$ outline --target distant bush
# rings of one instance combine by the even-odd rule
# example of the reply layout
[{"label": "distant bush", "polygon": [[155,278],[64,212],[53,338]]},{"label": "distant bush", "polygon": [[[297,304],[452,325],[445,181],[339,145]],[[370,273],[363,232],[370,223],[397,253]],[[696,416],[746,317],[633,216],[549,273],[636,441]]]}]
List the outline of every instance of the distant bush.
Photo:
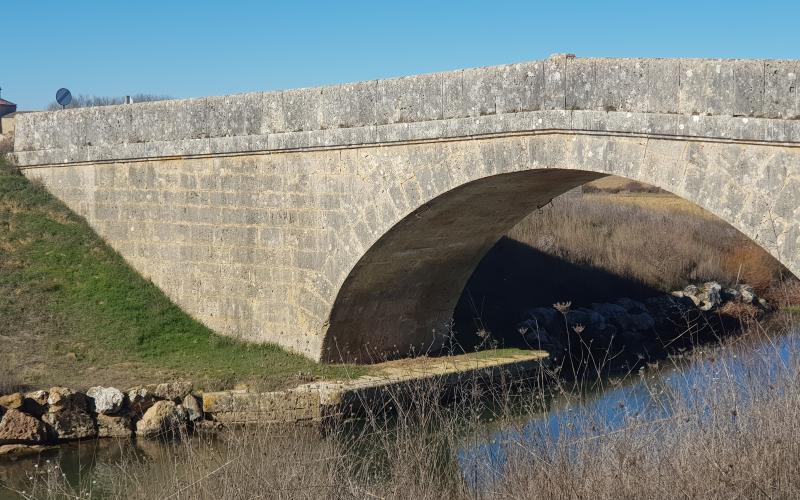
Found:
[{"label": "distant bush", "polygon": [[[124,97],[88,96],[84,95],[73,96],[71,103],[66,108],[68,109],[103,106],[123,104],[126,101]],[[134,103],[141,102],[147,102],[169,100],[174,99],[173,97],[160,95],[146,94],[136,94],[131,96]],[[59,110],[63,107],[56,102],[51,102],[46,109],[49,111]]]}]

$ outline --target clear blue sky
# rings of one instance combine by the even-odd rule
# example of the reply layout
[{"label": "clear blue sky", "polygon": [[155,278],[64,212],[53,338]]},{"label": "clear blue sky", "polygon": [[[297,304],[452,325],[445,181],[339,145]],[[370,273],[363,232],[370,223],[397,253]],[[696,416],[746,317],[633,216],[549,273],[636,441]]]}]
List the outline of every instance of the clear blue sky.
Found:
[{"label": "clear blue sky", "polygon": [[16,102],[21,110],[41,109],[51,102],[58,87],[67,86],[75,94],[114,96],[149,93],[188,97],[311,86],[539,59],[557,52],[572,52],[579,56],[726,57],[800,59],[800,1],[675,1],[486,1],[319,1],[252,2],[248,1],[96,1],[4,0],[0,4],[0,85],[3,97]]}]

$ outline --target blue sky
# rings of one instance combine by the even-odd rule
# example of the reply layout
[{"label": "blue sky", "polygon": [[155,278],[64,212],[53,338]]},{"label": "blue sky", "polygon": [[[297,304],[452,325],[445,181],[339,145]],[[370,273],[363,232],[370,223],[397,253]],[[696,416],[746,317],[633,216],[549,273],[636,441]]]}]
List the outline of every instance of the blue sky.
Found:
[{"label": "blue sky", "polygon": [[97,1],[3,0],[0,4],[0,85],[3,97],[16,102],[21,110],[41,109],[53,100],[56,89],[65,85],[75,94],[114,96],[149,93],[188,97],[311,86],[539,59],[557,52],[572,52],[579,56],[722,57],[800,59],[800,1],[618,1],[460,1],[456,2],[416,1],[288,1],[279,3],[247,1],[167,1],[105,2]]}]

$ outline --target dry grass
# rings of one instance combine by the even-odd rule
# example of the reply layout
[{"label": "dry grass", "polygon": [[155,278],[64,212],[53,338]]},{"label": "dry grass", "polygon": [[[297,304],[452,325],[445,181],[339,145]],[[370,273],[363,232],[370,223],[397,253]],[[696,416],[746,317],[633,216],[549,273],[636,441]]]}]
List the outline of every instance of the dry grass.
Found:
[{"label": "dry grass", "polygon": [[[166,446],[148,445],[145,457],[129,455],[118,462],[102,465],[93,477],[97,484],[86,481],[82,487],[69,486],[56,472],[40,469],[24,487],[30,498],[85,498],[87,493],[99,497],[140,499],[159,498],[201,499],[298,498],[404,498],[422,499],[515,498],[796,498],[800,493],[800,429],[795,422],[800,409],[800,363],[796,356],[782,358],[762,328],[755,324],[747,336],[693,357],[697,385],[682,386],[664,383],[663,377],[631,376],[645,381],[643,398],[652,402],[645,408],[617,408],[614,420],[592,412],[591,406],[576,406],[571,418],[544,432],[526,426],[538,413],[549,396],[537,389],[523,395],[503,390],[488,393],[469,383],[453,404],[440,405],[441,386],[420,384],[408,405],[397,399],[398,416],[392,420],[372,413],[359,425],[339,426],[323,439],[306,430],[273,428],[247,429],[213,438],[199,436]],[[758,355],[744,360],[731,354],[757,348]],[[572,403],[580,402],[580,395],[562,388]]]},{"label": "dry grass", "polygon": [[682,288],[689,282],[716,280],[728,285],[738,283],[752,284],[758,293],[764,293],[787,273],[775,259],[748,238],[723,221],[691,204],[671,195],[590,195],[581,197],[560,198],[524,220],[509,233],[510,237],[543,252],[573,263],[598,268],[619,276],[633,279],[653,288],[666,291]]},{"label": "dry grass", "polygon": [[14,139],[13,135],[7,135],[5,136],[1,136],[0,143],[0,158],[4,155],[13,151],[14,145]]}]

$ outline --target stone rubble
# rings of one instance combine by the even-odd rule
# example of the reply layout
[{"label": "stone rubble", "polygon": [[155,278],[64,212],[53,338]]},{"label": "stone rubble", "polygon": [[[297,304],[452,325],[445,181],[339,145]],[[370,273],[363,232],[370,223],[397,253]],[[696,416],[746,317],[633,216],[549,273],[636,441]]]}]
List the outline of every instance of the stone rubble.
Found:
[{"label": "stone rubble", "polygon": [[162,384],[134,387],[126,391],[112,387],[94,386],[83,392],[64,387],[54,387],[47,390],[0,395],[0,456],[16,457],[38,452],[46,446],[66,441],[94,438],[142,438],[175,437],[201,423],[206,417],[198,395],[192,393],[193,385],[186,380]]},{"label": "stone rubble", "polygon": [[[688,285],[684,289],[638,301],[628,298],[621,298],[612,303],[594,303],[587,307],[576,307],[571,304],[561,312],[554,307],[538,307],[528,310],[524,319],[517,327],[530,348],[547,350],[554,360],[565,359],[582,350],[587,351],[633,351],[634,358],[643,359],[651,353],[658,352],[681,334],[676,332],[676,326],[687,322],[702,325],[710,325],[724,320],[727,305],[742,305],[755,316],[768,310],[768,304],[756,295],[751,286],[742,284],[732,288],[723,288],[719,283],[711,281],[697,285]],[[713,330],[702,326],[697,331]],[[632,360],[621,358],[626,363]]]}]

